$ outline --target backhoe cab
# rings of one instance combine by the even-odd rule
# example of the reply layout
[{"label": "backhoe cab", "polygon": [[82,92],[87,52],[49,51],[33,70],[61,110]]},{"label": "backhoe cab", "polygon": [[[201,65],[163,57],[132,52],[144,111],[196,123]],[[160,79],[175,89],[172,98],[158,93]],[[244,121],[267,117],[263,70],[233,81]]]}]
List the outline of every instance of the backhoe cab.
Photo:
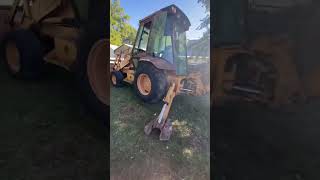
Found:
[{"label": "backhoe cab", "polygon": [[152,14],[141,20],[134,45],[130,46],[125,44],[115,50],[116,60],[111,75],[111,81],[114,86],[122,86],[124,81],[134,85],[136,94],[144,101],[150,103],[155,103],[163,100],[164,104],[159,116],[145,126],[145,133],[149,135],[153,128],[161,129],[160,140],[167,140],[170,138],[172,127],[170,123],[167,119],[172,102],[175,96],[182,93],[190,95],[202,95],[209,92],[209,81],[204,81],[209,74],[204,75],[199,69],[189,66],[187,60],[186,33],[191,25],[186,15],[175,5],[171,5]]}]

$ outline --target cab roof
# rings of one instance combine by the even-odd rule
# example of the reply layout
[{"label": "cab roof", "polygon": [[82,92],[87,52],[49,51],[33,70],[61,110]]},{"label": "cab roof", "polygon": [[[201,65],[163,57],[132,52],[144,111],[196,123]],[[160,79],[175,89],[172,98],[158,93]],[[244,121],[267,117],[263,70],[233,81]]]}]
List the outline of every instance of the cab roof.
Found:
[{"label": "cab roof", "polygon": [[191,25],[191,24],[188,18],[181,9],[176,6],[176,5],[173,4],[171,5],[161,9],[146,17],[141,20],[140,19],[140,23],[144,23],[148,21],[158,14],[162,12],[167,12],[169,14],[174,14],[178,17],[179,15],[185,23],[184,25],[187,31]]}]

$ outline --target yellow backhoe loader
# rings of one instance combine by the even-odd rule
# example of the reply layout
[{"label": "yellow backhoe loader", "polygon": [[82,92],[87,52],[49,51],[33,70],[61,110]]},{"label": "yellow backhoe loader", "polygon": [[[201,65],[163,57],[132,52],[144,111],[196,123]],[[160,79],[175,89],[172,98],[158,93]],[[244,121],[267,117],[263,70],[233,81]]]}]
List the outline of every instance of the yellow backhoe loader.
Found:
[{"label": "yellow backhoe loader", "polygon": [[109,83],[107,83],[109,74],[108,43],[107,39],[109,32],[107,25],[108,21],[107,9],[108,5],[106,0],[97,0],[93,1],[87,0],[14,0],[8,19],[10,30],[5,36],[2,45],[4,59],[8,72],[13,76],[20,79],[36,79],[40,77],[45,70],[44,65],[47,63],[54,64],[75,73],[79,86],[81,92],[88,107],[106,122],[109,117]]},{"label": "yellow backhoe loader", "polygon": [[115,50],[116,60],[111,72],[111,81],[113,85],[117,87],[121,86],[125,83],[129,84],[133,84],[136,94],[144,101],[148,103],[155,103],[163,100],[164,105],[158,117],[147,124],[144,129],[146,135],[150,134],[153,128],[157,128],[161,130],[160,136],[160,140],[169,140],[172,132],[172,126],[168,116],[173,100],[176,95],[182,94],[198,96],[208,93],[210,89],[209,74],[209,64],[199,64],[193,65],[187,63],[186,32],[190,28],[190,23],[186,15],[175,5],[171,5],[160,10],[152,14],[141,20],[134,45],[132,46],[124,44]]}]

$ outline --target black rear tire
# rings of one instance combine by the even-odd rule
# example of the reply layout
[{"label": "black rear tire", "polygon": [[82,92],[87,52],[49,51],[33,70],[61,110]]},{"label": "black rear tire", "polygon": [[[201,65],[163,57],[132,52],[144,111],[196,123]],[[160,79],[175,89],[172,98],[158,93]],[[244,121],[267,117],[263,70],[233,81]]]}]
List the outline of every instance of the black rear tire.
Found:
[{"label": "black rear tire", "polygon": [[[43,71],[44,60],[43,59],[43,49],[40,41],[36,35],[30,30],[23,29],[8,33],[8,34],[4,40],[3,47],[3,53],[6,68],[9,73],[14,77],[20,79],[35,79],[39,78]],[[19,60],[20,67],[18,71],[14,71],[9,64],[9,61],[6,50],[7,46],[11,43],[14,43],[18,51],[19,55]]]},{"label": "black rear tire", "polygon": [[105,123],[106,123],[109,118],[109,105],[106,104],[101,101],[96,95],[93,89],[93,87],[91,87],[90,81],[88,75],[87,69],[89,54],[94,44],[104,38],[101,36],[97,36],[93,34],[89,34],[85,33],[81,36],[79,47],[76,72],[77,80],[79,87],[80,90],[84,100],[88,108],[100,119]]},{"label": "black rear tire", "polygon": [[[140,63],[135,73],[134,87],[136,95],[139,97],[145,102],[150,103],[156,103],[162,100],[166,94],[168,87],[168,82],[166,77],[164,71],[161,70],[156,68],[155,66],[150,63]],[[151,81],[151,90],[149,94],[148,95],[144,95],[140,92],[137,83],[138,76],[142,74],[147,74]]]},{"label": "black rear tire", "polygon": [[[106,28],[109,21],[107,14],[107,2],[103,0],[99,0],[95,1],[90,1],[89,6],[89,10],[88,21],[81,27],[80,40],[79,38],[77,60],[75,68],[77,80],[79,87],[81,93],[86,105],[94,114],[99,119],[101,119],[103,124],[107,126],[107,129],[109,129],[109,104],[102,103],[95,94],[90,84],[88,75],[87,70],[87,63],[89,55],[91,49],[95,43],[102,39],[107,39],[109,33],[108,28]],[[106,47],[106,58],[110,57],[109,56],[109,52]],[[108,66],[108,68],[106,73],[110,74]],[[106,90],[109,91],[109,88]]]}]

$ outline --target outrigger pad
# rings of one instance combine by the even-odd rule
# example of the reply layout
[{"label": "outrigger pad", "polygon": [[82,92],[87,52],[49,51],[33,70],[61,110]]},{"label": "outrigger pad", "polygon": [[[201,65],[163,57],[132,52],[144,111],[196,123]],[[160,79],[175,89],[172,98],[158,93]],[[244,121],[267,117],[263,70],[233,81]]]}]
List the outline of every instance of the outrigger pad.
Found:
[{"label": "outrigger pad", "polygon": [[144,127],[144,131],[146,135],[150,135],[150,134],[154,128],[160,129],[161,133],[160,134],[160,140],[163,141],[168,141],[170,139],[172,132],[172,124],[170,120],[171,119],[167,119],[167,120],[163,126],[163,123],[159,124],[158,122],[158,118],[155,119],[151,121]]}]

